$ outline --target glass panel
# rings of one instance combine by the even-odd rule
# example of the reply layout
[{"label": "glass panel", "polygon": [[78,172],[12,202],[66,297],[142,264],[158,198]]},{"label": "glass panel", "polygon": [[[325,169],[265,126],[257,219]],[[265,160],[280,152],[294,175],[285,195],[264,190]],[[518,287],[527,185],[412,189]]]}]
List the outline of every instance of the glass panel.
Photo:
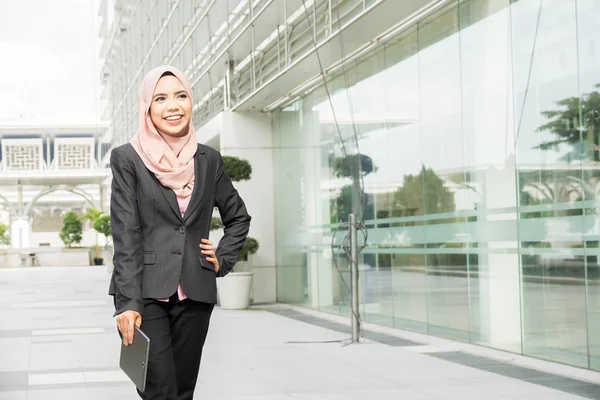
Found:
[{"label": "glass panel", "polygon": [[[314,306],[318,305],[318,299],[309,299],[306,262],[307,259],[306,245],[301,242],[303,227],[302,214],[304,196],[302,192],[302,136],[300,131],[302,126],[301,113],[297,108],[289,108],[277,114],[277,118],[274,118],[274,144],[278,150],[275,154],[274,162],[277,167],[274,171],[275,187],[288,189],[275,191],[276,244],[277,272],[277,292],[278,300],[283,302],[309,306]],[[315,280],[310,286],[319,285]]]},{"label": "glass panel", "polygon": [[544,1],[531,1],[517,2],[512,6],[514,57],[516,128],[516,149],[519,196],[519,227],[518,232],[521,249],[522,279],[523,354],[587,367],[587,350],[585,280],[584,263],[571,246],[582,242],[581,221],[581,199],[572,183],[581,179],[582,145],[578,129],[579,123],[576,6],[576,0]]},{"label": "glass panel", "polygon": [[[386,95],[388,88],[388,75],[385,71],[385,57],[383,49],[348,72],[341,84],[350,86],[334,96],[334,105],[338,124],[343,129],[342,136],[347,138],[345,145],[346,153],[335,160],[335,175],[342,178],[337,180],[342,184],[337,202],[345,205],[343,210],[338,209],[338,217],[343,221],[348,221],[348,211],[353,210],[360,222],[362,215],[370,232],[373,228],[374,206],[376,194],[389,186],[389,177],[393,176],[395,159],[389,157],[388,148],[379,144],[388,137],[386,122]],[[390,266],[379,266],[377,260],[377,252],[369,248],[361,253],[360,266],[360,274],[362,286],[360,302],[362,306],[363,318],[367,321],[393,326],[392,272]],[[361,155],[360,160],[356,158],[357,149],[356,144],[357,140]],[[350,282],[350,276],[348,272],[345,281]],[[361,181],[364,185],[364,191],[359,188]],[[334,130],[331,126],[326,129]],[[353,206],[345,207],[349,203]]]},{"label": "glass panel", "polygon": [[385,157],[378,160],[378,177],[384,189],[375,195],[376,224],[374,232],[370,232],[369,236],[379,249],[379,270],[391,268],[394,326],[422,332],[427,332],[427,289],[425,275],[425,259],[423,241],[423,224],[416,221],[422,218],[422,193],[420,180],[416,179],[421,169],[421,154],[419,84],[419,66],[417,54],[418,46],[417,31],[415,27],[385,47],[386,70],[385,79],[387,86],[385,101],[385,119],[387,128],[386,135],[379,140],[379,146],[386,150]]},{"label": "glass panel", "polygon": [[464,208],[464,194],[455,189],[464,186],[464,167],[462,141],[461,91],[460,46],[458,31],[458,7],[454,4],[418,24],[419,51],[418,55],[421,111],[422,167],[414,179],[421,188],[419,196],[423,203],[418,205],[423,215],[424,244],[427,250],[425,259],[427,279],[427,313],[430,333],[469,341],[468,267],[467,262],[464,220],[455,211]]},{"label": "glass panel", "polygon": [[585,260],[587,268],[587,307],[589,358],[589,366],[593,369],[600,369],[600,338],[598,334],[600,330],[600,268],[598,256],[600,249],[598,245],[600,237],[600,213],[598,213],[600,188],[599,154],[600,118],[600,19],[596,16],[600,15],[600,2],[596,0],[577,0],[577,31],[579,66],[579,91],[581,99],[579,110],[581,114],[582,152],[585,156],[583,163],[583,179],[580,186],[580,194],[586,201],[586,205],[581,226],[584,232],[585,242],[577,244],[577,248],[585,246],[584,255],[578,255],[578,260]]},{"label": "glass panel", "polygon": [[[349,262],[341,247],[348,230],[344,224],[350,212],[363,213],[369,240],[361,255],[361,310],[364,320],[457,339],[575,365],[600,369],[600,341],[595,333],[600,328],[599,257],[600,246],[600,171],[600,40],[599,3],[595,0],[457,0],[345,70],[330,82],[331,100],[321,87],[273,116],[275,155],[278,300],[349,316]],[[364,193],[355,183],[364,179]],[[357,157],[356,136],[362,157]],[[336,249],[330,249],[334,232]]]},{"label": "glass panel", "polygon": [[520,289],[519,260],[517,252],[516,196],[515,187],[513,111],[511,104],[512,84],[509,0],[470,0],[460,2],[461,31],[460,36],[462,88],[462,117],[465,159],[465,176],[452,177],[452,181],[459,185],[458,191],[463,193],[464,203],[461,207],[466,217],[466,250],[468,254],[471,341],[515,352],[521,352]]}]

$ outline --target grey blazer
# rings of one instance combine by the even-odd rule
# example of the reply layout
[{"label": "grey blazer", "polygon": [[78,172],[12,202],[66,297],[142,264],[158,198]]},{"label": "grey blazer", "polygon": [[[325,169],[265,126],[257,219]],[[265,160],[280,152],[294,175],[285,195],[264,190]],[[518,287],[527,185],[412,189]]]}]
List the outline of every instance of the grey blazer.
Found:
[{"label": "grey blazer", "polygon": [[[130,143],[112,149],[110,164],[113,176],[110,208],[112,232],[114,243],[113,272],[108,293],[114,296],[116,315],[130,309],[143,313],[143,298],[167,298],[175,293],[180,281],[186,294],[191,300],[215,304],[217,300],[216,277],[226,275],[236,262],[248,232],[251,219],[241,198],[224,171],[223,159],[217,151],[209,147],[199,144],[195,157],[195,185],[189,205],[182,218],[174,191],[162,185],[152,172],[148,170]],[[209,238],[210,225],[213,207],[218,206],[224,226],[224,234],[216,251],[220,266],[219,274],[214,272],[213,264],[206,260],[199,247],[202,238]]]}]

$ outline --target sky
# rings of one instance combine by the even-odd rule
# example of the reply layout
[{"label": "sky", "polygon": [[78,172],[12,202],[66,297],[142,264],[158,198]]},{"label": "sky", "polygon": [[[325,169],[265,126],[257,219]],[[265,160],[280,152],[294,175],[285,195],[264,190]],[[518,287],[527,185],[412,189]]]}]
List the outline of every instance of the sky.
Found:
[{"label": "sky", "polygon": [[100,24],[98,13],[99,0],[0,0],[0,124],[25,123],[76,123],[97,122],[100,117],[100,70],[98,29]]}]

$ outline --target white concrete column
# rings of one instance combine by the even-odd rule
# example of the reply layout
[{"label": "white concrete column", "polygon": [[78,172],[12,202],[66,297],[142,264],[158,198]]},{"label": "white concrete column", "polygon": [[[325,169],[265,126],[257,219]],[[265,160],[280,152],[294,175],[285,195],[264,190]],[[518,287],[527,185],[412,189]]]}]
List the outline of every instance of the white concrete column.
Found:
[{"label": "white concrete column", "polygon": [[[317,245],[323,244],[323,235],[318,229],[315,233],[315,227],[320,227],[325,223],[329,223],[329,198],[324,199],[322,192],[322,170],[321,127],[318,110],[310,112],[305,109],[302,113],[302,129],[301,133],[302,147],[301,159],[303,176],[303,195],[304,217],[303,225],[308,234],[306,239],[309,251],[307,255],[308,281],[311,306],[316,308],[333,306],[334,292],[336,292],[333,286],[338,284],[336,279],[334,284],[333,275],[333,263],[330,250],[326,249],[322,253],[316,250]],[[329,236],[325,243],[330,243]]]},{"label": "white concrete column", "polygon": [[10,230],[11,240],[11,247],[16,248],[27,248],[30,246],[31,222],[29,216],[13,216],[11,220]]},{"label": "white concrete column", "polygon": [[276,202],[274,212],[277,223],[276,228],[278,251],[276,255],[278,265],[278,301],[294,303],[304,303],[307,294],[312,305],[318,304],[318,293],[314,290],[316,286],[316,276],[310,276],[310,266],[313,261],[309,260],[309,252],[310,236],[305,228],[307,224],[305,207],[307,194],[305,189],[306,183],[303,167],[305,140],[302,125],[298,122],[303,113],[296,111],[286,111],[274,115],[273,126],[277,131],[274,136],[275,144],[278,149],[274,156],[275,191]]},{"label": "white concrete column", "polygon": [[220,150],[222,155],[235,156],[248,160],[252,167],[252,175],[250,181],[236,182],[234,185],[244,200],[252,220],[249,235],[257,239],[259,243],[259,250],[253,257],[254,278],[253,291],[253,303],[267,303],[276,301],[276,274],[274,220],[274,189],[272,132],[270,115],[258,112],[241,113],[226,111],[222,115],[222,129],[220,137]]},{"label": "white concrete column", "polygon": [[514,163],[514,159],[509,159],[503,169],[488,169],[485,174],[484,200],[480,220],[484,225],[481,231],[486,238],[490,254],[480,254],[480,275],[479,279],[480,293],[480,315],[482,339],[495,347],[513,351],[520,351],[521,334],[520,303],[521,299],[520,290],[519,256],[515,250],[518,246],[516,213],[490,215],[485,211],[500,208],[516,207],[517,191]]}]

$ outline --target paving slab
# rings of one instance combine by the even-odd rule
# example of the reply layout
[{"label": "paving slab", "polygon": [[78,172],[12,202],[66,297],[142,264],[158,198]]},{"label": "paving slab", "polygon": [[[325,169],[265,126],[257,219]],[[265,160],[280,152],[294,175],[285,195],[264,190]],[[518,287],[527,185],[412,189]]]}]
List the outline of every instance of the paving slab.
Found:
[{"label": "paving slab", "polygon": [[[284,305],[269,305],[238,311],[215,309],[205,348],[195,398],[205,400],[319,400],[478,399],[567,399],[600,398],[600,386],[595,382],[559,375],[560,365],[553,373],[466,353],[462,344],[441,346],[375,329],[364,331],[365,341],[348,345],[349,326],[342,320]],[[135,389],[118,368],[120,343],[114,322],[111,299],[107,294],[109,275],[103,267],[54,267],[47,268],[0,269],[0,400],[105,399],[138,399]]]}]

